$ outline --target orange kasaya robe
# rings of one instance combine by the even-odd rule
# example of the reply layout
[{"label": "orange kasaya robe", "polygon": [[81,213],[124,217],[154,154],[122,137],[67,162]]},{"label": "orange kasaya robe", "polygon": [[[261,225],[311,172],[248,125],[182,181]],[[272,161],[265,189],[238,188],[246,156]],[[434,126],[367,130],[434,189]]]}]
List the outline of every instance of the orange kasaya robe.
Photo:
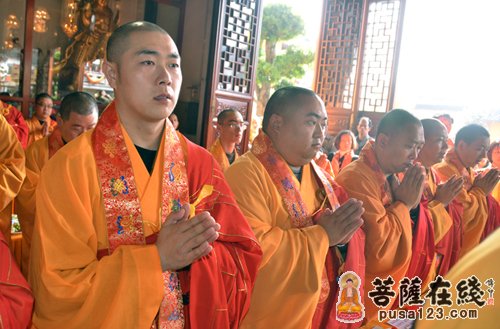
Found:
[{"label": "orange kasaya robe", "polygon": [[331,161],[331,163],[334,173],[335,176],[337,176],[341,170],[351,163],[352,161],[357,159],[358,158],[354,153],[353,151],[346,153],[342,158],[340,152],[336,152]]},{"label": "orange kasaya robe", "polygon": [[29,286],[16,264],[8,245],[1,231],[0,234],[0,328],[24,329],[29,327],[31,320],[33,304],[33,297]]},{"label": "orange kasaya robe", "polygon": [[[498,266],[498,256],[500,253],[500,230],[497,230],[461,259],[458,262],[449,272],[444,278],[450,282],[450,287],[448,291],[452,294],[450,297],[453,302],[452,307],[444,306],[443,308],[446,319],[440,319],[423,316],[423,319],[417,321],[414,328],[419,329],[445,329],[452,328],[456,329],[485,328],[498,328],[499,313],[500,309],[498,301],[497,292],[498,278],[500,278],[500,266]],[[460,281],[466,281],[468,284],[464,286],[468,288],[477,285],[478,290],[475,290],[475,300],[479,300],[482,306],[481,308],[473,302],[466,302],[459,305],[455,301],[459,299],[459,293],[457,287]],[[474,318],[466,317],[448,317],[450,310],[454,310],[457,314],[471,314],[470,311],[476,311]],[[430,305],[431,298],[427,298],[424,307],[425,312],[431,308],[437,310],[435,306]],[[477,279],[476,284],[472,281]],[[491,303],[487,303],[490,298]],[[467,301],[471,300],[467,297]]]},{"label": "orange kasaya robe", "polygon": [[[43,138],[44,137],[42,131],[43,126],[37,118],[38,117],[34,116],[33,117],[25,121],[29,129],[28,146],[32,144],[34,142]],[[53,131],[56,126],[57,126],[57,122],[48,118],[47,120],[49,124],[49,136]]]},{"label": "orange kasaya robe", "polygon": [[36,206],[35,197],[35,193],[42,169],[48,161],[64,144],[59,128],[57,126],[51,135],[45,137],[31,144],[26,151],[26,177],[19,193],[15,200],[15,208],[20,222],[23,235],[22,242],[22,252],[21,270],[26,277],[28,277],[29,261]]},{"label": "orange kasaya robe", "polygon": [[471,168],[465,168],[461,163],[456,154],[455,149],[450,149],[447,153],[444,161],[435,165],[434,168],[439,177],[443,181],[448,180],[451,176],[456,175],[464,178],[464,186],[455,199],[460,204],[463,206],[462,224],[463,232],[463,242],[459,258],[466,254],[480,242],[482,236],[488,220],[488,204],[487,197],[480,188],[473,187],[473,183],[475,175]]},{"label": "orange kasaya robe", "polygon": [[458,261],[463,239],[462,221],[463,211],[463,206],[453,199],[446,207],[438,201],[433,200],[438,186],[441,182],[434,168],[428,168],[424,191],[422,198],[422,203],[426,203],[431,214],[434,225],[437,259],[437,274],[444,276],[453,265]]},{"label": "orange kasaya robe", "polygon": [[0,114],[0,173],[1,177],[0,182],[0,230],[3,234],[6,241],[10,244],[12,205],[12,201],[18,193],[25,177],[25,156],[22,147],[17,138],[13,128],[9,125],[4,117]]},{"label": "orange kasaya robe", "polygon": [[7,121],[13,128],[19,141],[24,149],[26,149],[28,141],[29,130],[27,125],[20,111],[15,107],[9,104],[3,103],[0,99],[0,111],[6,119]]},{"label": "orange kasaya robe", "polygon": [[328,159],[328,156],[324,153],[320,151],[319,152],[318,151],[314,160],[317,165],[332,177],[336,177],[331,163]]},{"label": "orange kasaya robe", "polygon": [[[251,230],[237,206],[218,166],[208,152],[183,138],[179,140],[172,126],[166,121],[164,136],[157,155],[153,171],[150,175],[125,129],[121,127],[113,102],[102,115],[96,128],[76,139],[57,152],[45,167],[36,194],[37,209],[30,265],[30,279],[37,302],[33,320],[36,328],[87,328],[99,326],[118,328],[151,328],[157,315],[173,305],[180,305],[186,328],[203,328],[210,324],[217,328],[236,328],[248,310],[251,293],[261,256],[261,251]],[[177,273],[181,282],[182,300],[163,300],[167,294],[164,275],[156,246],[151,244],[169,212],[180,204],[179,200],[165,200],[164,195],[172,195],[184,190],[193,212],[209,211],[221,226],[220,237],[213,243],[214,251]],[[168,163],[168,155],[174,153],[178,156],[181,151],[180,158]],[[180,184],[178,190],[169,188],[172,182]],[[172,281],[171,291],[176,292],[179,286]],[[50,178],[57,174],[57,181]],[[175,177],[188,179],[178,181]]]},{"label": "orange kasaya robe", "polygon": [[[220,166],[223,172],[225,172],[230,165],[229,161],[220,140],[220,138],[217,138],[217,139],[212,145],[209,149],[209,151],[215,159]],[[235,156],[233,163],[235,162],[238,157],[238,153],[235,148],[234,152]]]},{"label": "orange kasaya robe", "polygon": [[[263,249],[263,261],[257,277],[249,313],[240,328],[358,328],[362,323],[345,324],[337,321],[335,309],[337,301],[339,288],[337,280],[341,273],[351,270],[357,273],[362,281],[361,290],[364,285],[364,235],[362,230],[358,230],[348,244],[346,255],[340,254],[337,247],[329,247],[328,235],[321,226],[316,225],[313,217],[326,207],[334,209],[348,198],[344,190],[334,182],[331,177],[313,162],[302,167],[301,182],[295,177],[283,158],[275,151],[269,138],[261,131],[254,140],[251,151],[243,155],[225,173],[227,179],[245,216],[252,227]],[[324,191],[330,191],[329,198],[325,197]]]},{"label": "orange kasaya robe", "polygon": [[[374,142],[368,142],[363,149],[359,159],[341,171],[335,182],[346,189],[349,196],[363,201],[363,207],[365,208],[363,229],[366,236],[366,246],[365,250],[366,266],[365,296],[366,318],[371,321],[376,318],[378,308],[367,295],[375,287],[370,283],[377,277],[384,280],[391,276],[395,282],[391,288],[397,294],[400,280],[404,278],[409,269],[412,252],[412,222],[409,211],[406,205],[399,201],[393,201],[390,186],[385,175],[380,168],[376,159],[374,148]],[[390,309],[393,303],[398,301],[395,296],[384,309]]]}]

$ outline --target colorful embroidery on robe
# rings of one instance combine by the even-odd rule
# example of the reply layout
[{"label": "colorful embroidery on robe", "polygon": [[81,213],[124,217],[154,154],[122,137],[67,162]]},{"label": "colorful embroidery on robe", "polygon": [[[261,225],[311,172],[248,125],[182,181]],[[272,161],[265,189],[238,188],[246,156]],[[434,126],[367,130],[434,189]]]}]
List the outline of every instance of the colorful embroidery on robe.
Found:
[{"label": "colorful embroidery on robe", "polygon": [[[114,102],[104,111],[92,135],[93,150],[99,174],[104,203],[107,225],[109,248],[109,255],[121,245],[140,245],[146,243],[140,202],[131,162],[119,121]],[[181,204],[189,204],[189,196],[183,151],[177,135],[168,120],[165,120],[163,147],[162,210],[162,223],[171,212],[178,210]],[[184,328],[184,319],[181,288],[176,272],[167,271],[163,273],[164,291],[164,296],[159,309],[158,318],[158,328]]]}]

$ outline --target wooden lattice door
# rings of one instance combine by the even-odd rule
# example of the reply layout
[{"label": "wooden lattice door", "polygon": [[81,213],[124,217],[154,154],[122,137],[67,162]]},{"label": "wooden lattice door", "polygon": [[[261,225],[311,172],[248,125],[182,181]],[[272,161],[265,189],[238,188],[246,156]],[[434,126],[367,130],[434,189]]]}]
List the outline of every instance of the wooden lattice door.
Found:
[{"label": "wooden lattice door", "polygon": [[[223,0],[215,2],[215,8],[214,12],[218,12],[218,22],[214,22],[212,42],[213,47],[209,60],[209,74],[212,78],[208,89],[204,112],[204,146],[210,146],[216,138],[216,133],[213,127],[213,120],[224,109],[233,108],[238,110],[246,121],[251,122],[252,109],[257,59],[258,41],[262,13],[261,0]],[[240,152],[246,151],[248,140],[248,130],[246,130],[240,147]]]}]

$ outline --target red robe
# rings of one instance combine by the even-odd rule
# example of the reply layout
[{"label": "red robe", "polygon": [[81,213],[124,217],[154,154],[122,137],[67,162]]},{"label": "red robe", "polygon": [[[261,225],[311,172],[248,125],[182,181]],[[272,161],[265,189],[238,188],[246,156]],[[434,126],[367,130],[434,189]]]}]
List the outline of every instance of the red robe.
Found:
[{"label": "red robe", "polygon": [[0,112],[2,112],[7,121],[13,128],[19,141],[24,149],[26,149],[28,141],[29,131],[28,127],[21,113],[18,109],[11,105],[0,101]]},{"label": "red robe", "polygon": [[27,328],[31,322],[31,318],[33,305],[33,298],[29,286],[17,266],[6,241],[0,230],[0,328],[19,329]]}]

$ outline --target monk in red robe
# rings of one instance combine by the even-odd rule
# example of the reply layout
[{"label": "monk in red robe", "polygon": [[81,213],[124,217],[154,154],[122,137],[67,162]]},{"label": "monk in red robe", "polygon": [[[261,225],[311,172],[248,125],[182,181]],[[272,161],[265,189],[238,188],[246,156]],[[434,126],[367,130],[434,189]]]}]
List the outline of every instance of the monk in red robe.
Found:
[{"label": "monk in red robe", "polygon": [[[377,282],[383,280],[393,281],[392,290],[398,291],[399,281],[409,274],[426,276],[429,269],[427,256],[419,252],[415,256],[414,266],[410,268],[413,252],[412,243],[417,240],[420,246],[425,245],[430,224],[419,204],[422,192],[425,173],[424,168],[414,162],[424,142],[423,128],[419,120],[408,112],[403,110],[392,110],[383,117],[379,124],[375,142],[368,142],[361,152],[359,159],[342,170],[336,180],[352,197],[362,200],[366,210],[363,216],[364,222],[363,228],[366,236],[366,246],[365,251],[366,267],[365,304],[367,311],[366,317],[370,320],[376,318],[378,307],[390,308],[394,303],[397,307],[397,298],[389,299],[382,303],[377,304],[369,297]],[[396,174],[406,171],[406,174],[400,183]],[[421,277],[422,282],[426,278]]]},{"label": "monk in red robe", "polygon": [[27,125],[21,113],[17,108],[12,105],[5,103],[0,100],[0,111],[6,119],[7,121],[13,128],[19,141],[24,149],[27,147],[29,130]]},{"label": "monk in red robe", "polygon": [[262,253],[254,235],[238,207],[219,167],[209,153],[176,133],[168,119],[178,99],[182,78],[179,53],[173,39],[157,25],[146,22],[131,22],[117,28],[109,38],[104,72],[115,93],[115,100],[103,113],[95,129],[85,133],[58,151],[46,165],[37,190],[36,201],[37,205],[30,266],[30,276],[36,301],[33,323],[38,328],[84,328],[97,327],[130,328],[205,328],[209,325],[215,328],[237,328],[248,310],[251,294]]},{"label": "monk in red robe", "polygon": [[444,183],[441,182],[432,166],[442,161],[448,149],[448,133],[446,128],[443,123],[436,119],[425,119],[421,121],[424,129],[425,139],[425,143],[417,159],[426,169],[426,179],[423,193],[421,203],[429,212],[432,219],[434,230],[434,238],[436,246],[437,265],[436,263],[437,274],[444,276],[451,267],[457,262],[462,242],[461,212],[462,208],[455,198],[462,188],[463,182],[462,177],[457,176],[453,176]]},{"label": "monk in red robe", "polygon": [[263,248],[263,262],[258,275],[249,313],[243,322],[241,328],[322,328],[356,328],[361,326],[363,318],[361,308],[357,320],[352,323],[344,323],[337,319],[336,307],[339,291],[339,274],[350,271],[354,272],[361,281],[361,292],[364,285],[364,235],[361,229],[363,208],[361,202],[349,198],[345,192],[326,171],[322,170],[313,160],[322,145],[325,134],[327,115],[323,102],[312,90],[296,87],[286,87],[276,91],[267,103],[264,113],[263,128],[253,142],[251,151],[240,157],[226,172],[226,176],[239,204]]}]

